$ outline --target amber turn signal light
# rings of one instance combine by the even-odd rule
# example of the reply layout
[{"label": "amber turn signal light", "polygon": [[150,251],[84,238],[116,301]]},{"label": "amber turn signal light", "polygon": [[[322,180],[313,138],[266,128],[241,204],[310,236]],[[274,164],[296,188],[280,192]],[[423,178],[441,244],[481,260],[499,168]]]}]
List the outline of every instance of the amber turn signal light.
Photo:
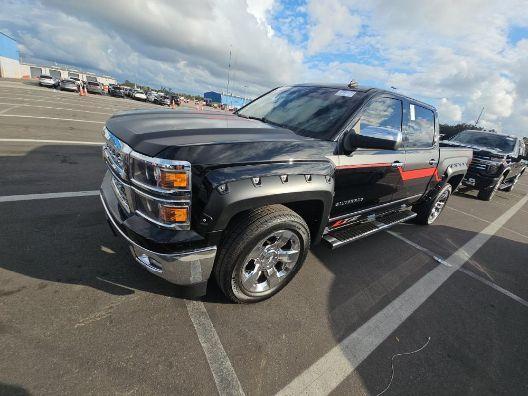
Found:
[{"label": "amber turn signal light", "polygon": [[166,189],[181,188],[186,188],[188,185],[188,174],[179,172],[170,172],[162,170],[160,174],[159,186]]},{"label": "amber turn signal light", "polygon": [[188,207],[179,207],[167,206],[159,204],[159,216],[164,222],[169,223],[183,223],[187,222],[188,216]]}]

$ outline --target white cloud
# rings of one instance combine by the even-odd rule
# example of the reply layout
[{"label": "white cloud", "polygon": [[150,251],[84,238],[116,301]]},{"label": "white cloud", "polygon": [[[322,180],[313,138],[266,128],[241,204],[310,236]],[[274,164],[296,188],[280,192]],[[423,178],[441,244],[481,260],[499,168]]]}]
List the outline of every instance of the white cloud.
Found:
[{"label": "white cloud", "polygon": [[307,10],[311,18],[311,22],[309,30],[310,38],[308,44],[308,54],[314,54],[323,51],[337,51],[347,48],[342,45],[352,40],[359,32],[361,24],[361,19],[356,15],[351,14],[347,6],[338,0],[329,0],[325,1],[311,0],[308,4]]},{"label": "white cloud", "polygon": [[528,38],[512,43],[507,39],[511,26],[528,27],[526,0],[429,0],[402,0],[397,2],[381,0],[309,0],[301,6],[278,0],[205,0],[192,2],[105,0],[82,1],[50,0],[43,2],[36,0],[4,0],[0,9],[0,26],[20,41],[24,56],[49,62],[69,63],[144,83],[162,84],[178,90],[194,92],[226,89],[228,53],[232,48],[231,88],[234,92],[256,95],[276,85],[307,81],[347,82],[352,79],[386,88],[394,86],[401,92],[438,105],[442,120],[472,122],[484,106],[483,125],[523,134],[528,120]]},{"label": "white cloud", "polygon": [[441,123],[445,123],[460,122],[462,119],[462,108],[458,105],[450,101],[446,98],[442,98],[438,104],[438,110]]},{"label": "white cloud", "polygon": [[259,4],[253,0],[248,4],[243,0],[227,0],[221,4],[215,1],[180,2],[176,5],[171,1],[130,2],[125,0],[78,2],[50,0],[45,3],[33,2],[7,2],[0,12],[0,22],[8,27],[28,50],[25,55],[34,58],[73,64],[145,83],[166,84],[174,89],[201,92],[205,89],[221,90],[226,88],[228,53],[232,48],[231,75],[232,79],[231,90],[241,93],[243,86],[249,86],[242,91],[255,95],[271,87],[293,81],[302,69],[302,54],[281,38],[270,35],[265,17],[274,3]]},{"label": "white cloud", "polygon": [[[434,0],[425,2],[421,0],[405,0],[394,2],[379,0],[333,0],[330,7],[321,15],[328,15],[333,10],[341,10],[341,18],[352,18],[350,31],[344,30],[339,22],[335,23],[330,16],[320,17],[324,2],[320,2],[318,7],[307,7],[312,19],[318,20],[317,29],[309,29],[309,43],[319,43],[308,48],[319,58],[336,47],[341,48],[347,41],[350,46],[349,55],[359,61],[333,62],[327,66],[332,69],[331,75],[340,78],[351,75],[361,80],[373,81],[379,86],[385,87],[396,86],[402,92],[434,103],[438,106],[442,120],[473,122],[484,105],[482,125],[499,129],[505,128],[514,129],[520,134],[521,122],[525,119],[528,106],[528,40],[522,40],[513,47],[508,40],[509,29],[514,25],[528,27],[528,17],[525,0],[497,0],[484,2],[479,0],[456,1]],[[367,62],[373,67],[359,67],[360,57],[367,53]],[[318,38],[314,35],[319,32],[325,32]],[[362,31],[358,34],[356,27],[360,25]],[[360,24],[353,19],[360,17]],[[317,69],[325,70],[325,65]]]}]

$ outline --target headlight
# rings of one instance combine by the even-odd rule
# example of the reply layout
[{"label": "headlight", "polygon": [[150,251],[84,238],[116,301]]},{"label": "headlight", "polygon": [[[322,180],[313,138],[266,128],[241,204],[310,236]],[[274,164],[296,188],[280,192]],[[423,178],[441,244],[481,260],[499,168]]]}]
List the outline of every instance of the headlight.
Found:
[{"label": "headlight", "polygon": [[500,165],[498,164],[490,163],[492,164],[488,164],[486,168],[486,172],[493,175],[497,173],[499,169]]},{"label": "headlight", "polygon": [[149,190],[165,193],[172,193],[180,191],[186,191],[190,190],[191,182],[190,164],[188,162],[167,160],[148,157],[138,153],[132,152],[130,160],[130,176],[133,183]]},{"label": "headlight", "polygon": [[127,145],[104,128],[104,135],[107,141],[103,149],[103,156],[113,174],[112,181],[114,191],[123,208],[130,213],[134,213],[162,227],[174,229],[190,229],[191,183],[191,166],[189,162],[183,161],[178,161],[149,157],[134,151]]}]

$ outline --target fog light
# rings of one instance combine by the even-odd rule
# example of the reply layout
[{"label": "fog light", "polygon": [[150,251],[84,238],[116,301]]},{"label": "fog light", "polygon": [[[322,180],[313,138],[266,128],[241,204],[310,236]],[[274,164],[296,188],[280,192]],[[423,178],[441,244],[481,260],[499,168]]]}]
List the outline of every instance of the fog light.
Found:
[{"label": "fog light", "polygon": [[159,215],[160,219],[167,223],[183,223],[187,222],[188,216],[188,207],[180,207],[170,206],[159,204]]}]

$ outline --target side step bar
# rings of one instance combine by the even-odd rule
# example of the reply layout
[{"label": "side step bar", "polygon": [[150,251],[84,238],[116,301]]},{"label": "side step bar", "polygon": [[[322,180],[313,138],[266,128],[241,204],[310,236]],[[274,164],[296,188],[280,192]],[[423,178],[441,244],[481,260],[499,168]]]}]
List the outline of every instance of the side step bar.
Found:
[{"label": "side step bar", "polygon": [[323,236],[323,240],[333,249],[355,241],[362,238],[378,232],[390,227],[396,224],[404,222],[417,216],[417,214],[409,210],[405,210],[399,212],[387,214],[374,220],[358,224],[354,224],[350,226],[331,231]]}]

